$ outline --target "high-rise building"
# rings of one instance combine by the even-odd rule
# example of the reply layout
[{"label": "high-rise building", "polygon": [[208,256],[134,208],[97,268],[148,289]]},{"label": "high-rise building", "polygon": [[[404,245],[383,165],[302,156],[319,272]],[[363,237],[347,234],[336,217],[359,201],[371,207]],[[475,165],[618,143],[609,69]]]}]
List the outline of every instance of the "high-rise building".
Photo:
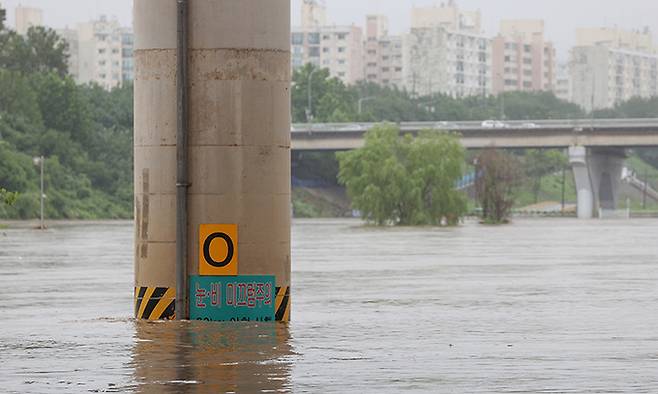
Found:
[{"label": "high-rise building", "polygon": [[77,31],[77,44],[70,38],[69,45],[73,48],[72,52],[77,53],[77,64],[72,62],[71,73],[77,76],[76,81],[80,83],[96,83],[107,89],[111,89],[133,79],[133,34],[131,29],[121,27],[116,19],[112,19],[102,16],[100,19],[79,25]]},{"label": "high-rise building", "polygon": [[16,32],[21,35],[25,35],[30,27],[43,26],[43,14],[41,9],[36,8],[24,7],[20,5],[15,8],[15,22]]},{"label": "high-rise building", "polygon": [[372,82],[384,86],[393,86],[402,87],[403,83],[402,38],[399,36],[389,36],[388,29],[388,20],[385,16],[379,15],[368,15],[366,19],[365,68],[365,81]]},{"label": "high-rise building", "polygon": [[554,91],[555,95],[560,99],[566,101],[572,101],[572,88],[571,77],[569,68],[568,64],[561,64],[557,67],[556,76],[556,81]]},{"label": "high-rise building", "polygon": [[319,0],[304,0],[302,4],[302,27],[292,28],[291,41],[292,64],[293,70],[304,66],[309,63],[321,68],[329,69],[331,76],[339,78],[346,84],[352,84],[363,79],[363,34],[361,28],[354,26],[343,26],[327,25],[325,19],[325,11],[324,2]]},{"label": "high-rise building", "polygon": [[403,63],[405,87],[414,95],[428,95],[436,93],[446,94],[454,97],[475,96],[486,96],[491,94],[491,70],[490,66],[491,52],[490,40],[482,35],[468,32],[451,31],[441,27],[414,29],[405,37]]},{"label": "high-rise building", "polygon": [[608,108],[634,97],[650,97],[658,95],[658,57],[655,44],[649,30],[631,31],[615,28],[588,28],[576,30],[577,45],[571,50],[570,75],[572,90],[572,101],[589,111],[596,109]]},{"label": "high-rise building", "polygon": [[639,31],[602,27],[604,28],[578,28],[576,31],[576,46],[584,47],[589,46],[602,45],[612,48],[625,49],[639,52],[650,53],[656,53],[657,49],[653,40],[653,36],[649,28],[645,28]]},{"label": "high-rise building", "polygon": [[493,94],[509,91],[549,91],[555,89],[556,59],[555,47],[544,39],[544,22],[540,20],[507,20],[501,22],[499,35],[492,40],[492,66]]},{"label": "high-rise building", "polygon": [[78,68],[79,60],[79,51],[78,30],[68,28],[58,29],[57,28],[56,33],[63,39],[68,43],[68,69],[69,73],[74,80],[79,81],[79,66]]},{"label": "high-rise building", "polygon": [[658,96],[658,56],[654,53],[640,52],[622,48],[615,48],[604,45],[576,46],[571,50],[571,63],[572,101],[588,111],[611,107],[618,103],[628,100],[633,97],[649,97]]},{"label": "high-rise building", "polygon": [[405,35],[403,45],[403,78],[406,89],[416,95],[428,95],[436,93],[447,94],[455,97],[474,96],[486,96],[491,94],[491,41],[481,33],[479,12],[466,12],[459,10],[453,0],[446,5],[439,7],[415,8],[412,12],[412,28],[409,34]]},{"label": "high-rise building", "polygon": [[302,3],[301,26],[305,29],[316,29],[322,26],[326,25],[326,7],[323,0],[303,0]]},{"label": "high-rise building", "polygon": [[413,7],[411,14],[411,28],[415,29],[443,27],[449,30],[476,33],[481,33],[481,16],[480,11],[464,11],[459,9],[455,0],[451,0],[446,4],[442,4],[439,6]]}]

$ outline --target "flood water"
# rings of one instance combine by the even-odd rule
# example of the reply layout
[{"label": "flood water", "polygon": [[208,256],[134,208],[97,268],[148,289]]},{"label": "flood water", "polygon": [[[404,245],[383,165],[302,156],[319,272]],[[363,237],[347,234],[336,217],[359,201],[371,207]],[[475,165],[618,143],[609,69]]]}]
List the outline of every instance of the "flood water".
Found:
[{"label": "flood water", "polygon": [[55,225],[45,233],[25,228],[0,230],[0,392],[18,393],[83,392],[205,393],[226,392],[368,392],[543,393],[658,392],[658,220],[580,221],[569,219],[523,219],[505,227],[489,227],[471,223],[453,229],[381,229],[362,227],[358,221],[340,220],[295,221],[293,231],[292,323],[288,324],[152,323],[132,321],[133,301],[132,222]]}]

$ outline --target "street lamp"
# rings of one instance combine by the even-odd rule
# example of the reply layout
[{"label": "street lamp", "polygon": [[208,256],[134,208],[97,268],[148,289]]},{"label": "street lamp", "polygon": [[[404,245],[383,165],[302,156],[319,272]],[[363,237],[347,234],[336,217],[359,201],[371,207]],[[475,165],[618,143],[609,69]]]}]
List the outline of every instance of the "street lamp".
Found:
[{"label": "street lamp", "polygon": [[306,113],[307,123],[311,123],[313,115],[312,114],[312,78],[315,72],[319,70],[318,68],[314,67],[313,66],[313,70],[309,73],[308,80],[307,92],[308,94],[308,103]]},{"label": "street lamp", "polygon": [[44,218],[44,200],[45,196],[44,191],[44,171],[45,159],[43,155],[39,157],[34,157],[33,162],[35,165],[40,166],[40,224],[39,229],[43,230],[45,229]]}]

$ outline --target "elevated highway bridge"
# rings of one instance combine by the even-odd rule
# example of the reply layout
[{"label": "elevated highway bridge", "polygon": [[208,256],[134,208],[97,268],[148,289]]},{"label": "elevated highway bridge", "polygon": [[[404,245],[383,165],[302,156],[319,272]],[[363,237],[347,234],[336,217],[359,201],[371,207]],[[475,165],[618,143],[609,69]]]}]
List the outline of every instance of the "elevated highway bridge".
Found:
[{"label": "elevated highway bridge", "polygon": [[[567,148],[576,181],[579,218],[588,219],[605,210],[614,210],[618,205],[618,191],[621,185],[623,164],[627,148],[658,147],[658,119],[646,118],[642,119],[589,119],[567,120],[535,120],[496,122],[408,122],[398,124],[402,134],[416,134],[425,129],[439,129],[457,133],[463,146],[468,149],[479,149],[491,146],[510,149],[519,148]],[[363,146],[365,133],[376,125],[372,123],[359,123],[339,124],[294,124],[291,131],[292,151],[336,151],[356,149]]]},{"label": "elevated highway bridge", "polygon": [[[635,147],[658,147],[658,119],[580,119],[578,120],[547,120],[509,121],[497,127],[485,127],[482,122],[410,122],[398,124],[402,133],[416,134],[421,130],[435,128],[458,133],[464,147],[468,149],[477,149],[492,146],[503,148],[567,148],[572,146],[630,148]],[[363,145],[365,133],[376,124],[372,123],[357,123],[337,124],[294,124],[291,133],[293,150],[347,150],[359,148]]]}]

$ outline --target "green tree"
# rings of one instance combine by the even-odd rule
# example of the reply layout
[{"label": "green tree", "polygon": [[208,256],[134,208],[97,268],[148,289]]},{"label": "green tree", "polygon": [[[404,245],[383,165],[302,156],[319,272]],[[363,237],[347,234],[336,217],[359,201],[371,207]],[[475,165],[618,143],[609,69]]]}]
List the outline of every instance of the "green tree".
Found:
[{"label": "green tree", "polygon": [[462,172],[464,152],[456,136],[433,130],[425,130],[417,138],[407,135],[400,137],[398,128],[391,124],[381,124],[366,132],[364,147],[350,152],[342,152],[337,154],[340,167],[338,179],[346,187],[354,208],[360,210],[365,220],[380,225],[394,224],[399,225],[438,225],[442,223],[456,224],[465,211],[466,206],[464,198],[454,187]]},{"label": "green tree", "polygon": [[[292,101],[292,116],[295,123],[307,122],[307,112],[310,108],[312,118],[314,122],[347,122],[356,120],[356,93],[353,89],[349,88],[339,79],[330,77],[329,70],[318,68],[311,64],[305,66],[293,72]],[[311,86],[311,109],[308,104],[309,82]]]},{"label": "green tree", "polygon": [[561,152],[557,150],[550,150],[530,149],[525,152],[524,160],[524,167],[526,175],[532,184],[532,189],[534,197],[534,202],[537,203],[539,199],[539,194],[541,187],[542,177],[563,169],[567,166],[568,162],[566,156]]},{"label": "green tree", "polygon": [[507,222],[511,214],[511,210],[514,204],[516,190],[520,184],[520,175],[519,164],[516,158],[504,152],[491,147],[483,150],[478,156],[476,160],[476,188],[477,198],[482,209],[482,215],[484,223],[495,224],[499,224]]},{"label": "green tree", "polygon": [[42,72],[54,72],[63,77],[68,74],[68,53],[69,47],[67,41],[62,38],[52,29],[39,26],[30,28],[24,37],[13,31],[7,31],[0,33],[0,68],[12,70],[27,74]]},{"label": "green tree", "polygon": [[18,194],[14,192],[10,192],[3,188],[0,188],[0,202],[1,202],[7,205],[13,205],[17,199],[18,195]]}]

